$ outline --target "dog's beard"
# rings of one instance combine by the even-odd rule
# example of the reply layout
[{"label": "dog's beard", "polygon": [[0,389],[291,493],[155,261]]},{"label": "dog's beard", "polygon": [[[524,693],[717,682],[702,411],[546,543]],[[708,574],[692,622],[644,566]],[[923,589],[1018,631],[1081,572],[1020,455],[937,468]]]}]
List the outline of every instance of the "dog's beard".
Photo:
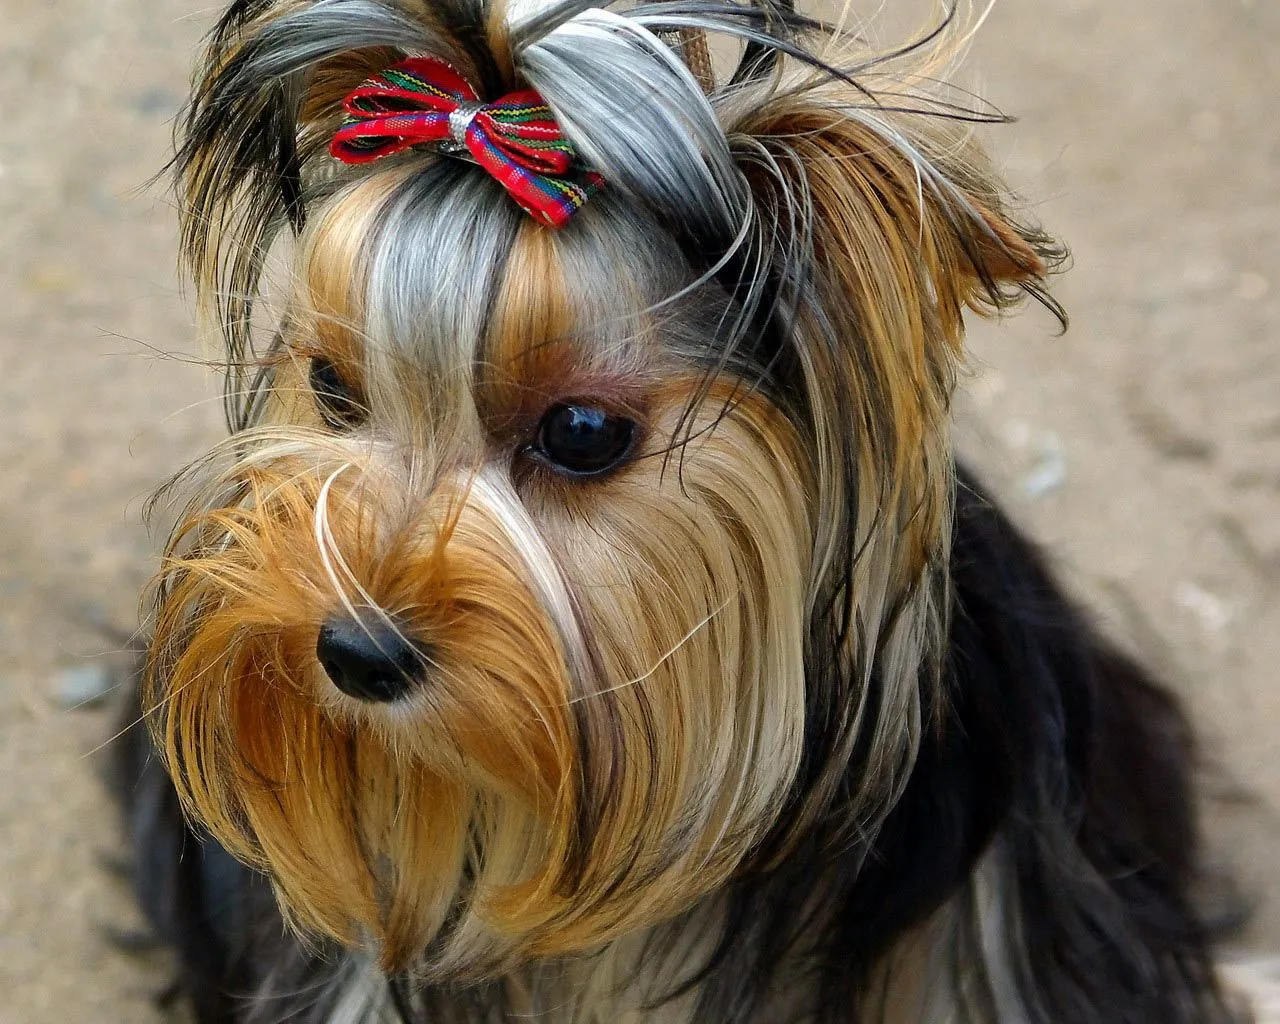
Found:
[{"label": "dog's beard", "polygon": [[[226,481],[231,497],[191,519],[178,535],[159,610],[151,684],[166,747],[188,806],[233,852],[268,871],[295,922],[353,945],[373,945],[386,969],[414,968],[432,977],[483,977],[527,959],[589,948],[678,913],[726,881],[775,824],[800,763],[804,724],[803,638],[811,528],[803,460],[790,422],[759,395],[741,400],[723,417],[727,389],[716,386],[693,421],[678,425],[690,392],[704,382],[695,375],[668,385],[648,427],[646,446],[660,452],[681,429],[698,438],[671,458],[640,458],[613,477],[583,484],[495,463],[406,468],[405,452],[373,440],[346,442],[295,427],[240,437],[240,460]],[[338,692],[316,659],[316,632],[343,608],[388,616],[431,653],[425,680],[399,701],[368,704]]]}]

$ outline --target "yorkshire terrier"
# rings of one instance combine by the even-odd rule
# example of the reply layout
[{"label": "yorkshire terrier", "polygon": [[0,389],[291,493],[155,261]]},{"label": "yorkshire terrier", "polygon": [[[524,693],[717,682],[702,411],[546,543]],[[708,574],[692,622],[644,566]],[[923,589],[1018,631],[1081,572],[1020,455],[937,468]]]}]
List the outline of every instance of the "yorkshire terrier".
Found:
[{"label": "yorkshire terrier", "polygon": [[183,980],[202,1021],[938,1024],[1175,1024],[1239,1020],[1211,966],[1209,925],[1192,907],[1199,860],[1191,784],[1193,741],[1177,704],[1064,597],[1041,558],[954,459],[948,414],[963,356],[964,312],[998,313],[1029,294],[1060,313],[1044,288],[1064,252],[1022,217],[970,130],[995,114],[939,84],[961,38],[950,11],[934,32],[888,54],[779,0],[672,0],[613,10],[592,0],[236,0],[215,28],[177,139],[183,246],[202,313],[226,341],[232,437],[193,471],[202,484],[177,525],[159,579],[140,703],[155,743],[133,736],[129,807],[144,908],[183,961]]}]

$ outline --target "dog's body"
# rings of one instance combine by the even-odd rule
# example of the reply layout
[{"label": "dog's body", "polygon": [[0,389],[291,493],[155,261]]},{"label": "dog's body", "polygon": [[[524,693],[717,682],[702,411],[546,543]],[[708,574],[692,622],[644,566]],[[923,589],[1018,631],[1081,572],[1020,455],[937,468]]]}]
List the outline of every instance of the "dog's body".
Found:
[{"label": "dog's body", "polygon": [[[1037,555],[952,461],[947,421],[967,307],[1000,309],[1041,285],[1060,253],[1042,232],[1014,222],[1000,184],[948,105],[922,98],[934,67],[889,75],[894,60],[806,49],[805,38],[840,36],[780,6],[655,5],[620,15],[562,3],[519,19],[474,0],[238,0],[218,28],[178,156],[187,250],[203,298],[230,343],[235,436],[207,492],[192,502],[163,572],[142,701],[175,787],[134,737],[129,809],[147,912],[180,954],[203,1021],[617,1022],[1186,1024],[1230,1020],[1191,898],[1198,862],[1190,783],[1193,745],[1175,702],[1097,634],[1055,587]],[[298,242],[275,340],[253,355],[253,305],[271,241],[289,228]],[[747,40],[739,71],[719,90],[705,65],[696,79],[653,31],[679,33],[679,53],[696,56],[698,30]],[[217,837],[200,841],[182,810]]]}]

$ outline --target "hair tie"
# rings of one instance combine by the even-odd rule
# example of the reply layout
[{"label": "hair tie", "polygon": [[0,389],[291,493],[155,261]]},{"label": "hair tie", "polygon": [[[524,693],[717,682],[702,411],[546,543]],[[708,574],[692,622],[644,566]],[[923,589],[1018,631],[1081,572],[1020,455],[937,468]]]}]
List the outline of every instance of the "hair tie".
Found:
[{"label": "hair tie", "polygon": [[565,138],[549,107],[534,90],[515,91],[491,103],[481,102],[468,82],[444,61],[422,57],[406,59],[364,82],[343,101],[346,117],[330,148],[331,155],[348,164],[367,163],[418,145],[431,144],[439,152],[473,160],[497,180],[527,213],[552,227],[561,227],[603,183],[602,175],[580,168],[573,144]]}]

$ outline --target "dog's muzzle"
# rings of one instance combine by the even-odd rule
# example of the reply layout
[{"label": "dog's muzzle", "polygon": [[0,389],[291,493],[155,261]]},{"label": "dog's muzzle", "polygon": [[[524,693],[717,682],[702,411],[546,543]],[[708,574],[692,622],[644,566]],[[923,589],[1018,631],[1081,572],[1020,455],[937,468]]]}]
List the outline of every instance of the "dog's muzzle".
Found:
[{"label": "dog's muzzle", "polygon": [[315,655],[334,686],[347,695],[366,702],[387,703],[403,698],[426,680],[428,661],[424,649],[394,624],[383,619],[359,620],[344,613],[333,617],[320,628]]}]

